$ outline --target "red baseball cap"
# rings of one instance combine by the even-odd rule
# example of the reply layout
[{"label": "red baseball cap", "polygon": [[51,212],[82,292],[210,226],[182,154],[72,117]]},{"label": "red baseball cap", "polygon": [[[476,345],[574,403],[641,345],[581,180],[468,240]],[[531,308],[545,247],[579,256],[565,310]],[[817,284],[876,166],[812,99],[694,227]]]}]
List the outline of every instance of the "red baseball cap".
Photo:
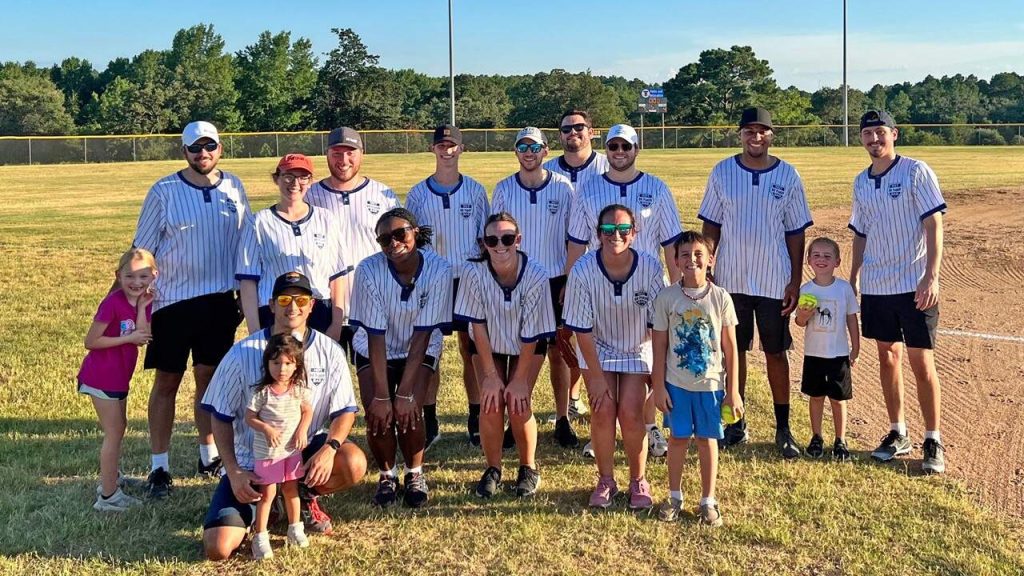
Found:
[{"label": "red baseball cap", "polygon": [[303,170],[313,175],[313,165],[311,160],[306,156],[302,154],[287,154],[281,158],[277,166],[277,172],[281,173],[293,170]]}]

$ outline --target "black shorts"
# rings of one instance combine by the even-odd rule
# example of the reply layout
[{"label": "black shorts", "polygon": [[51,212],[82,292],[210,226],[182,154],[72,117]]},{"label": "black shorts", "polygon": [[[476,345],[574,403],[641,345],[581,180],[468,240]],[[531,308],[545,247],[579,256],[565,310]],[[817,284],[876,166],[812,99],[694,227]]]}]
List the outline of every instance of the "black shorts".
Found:
[{"label": "black shorts", "polygon": [[155,369],[172,373],[182,373],[186,370],[188,357],[191,352],[193,365],[217,366],[234,342],[235,333],[242,316],[233,291],[206,295],[174,303],[155,312],[152,316],[152,328],[153,340],[147,347],[144,364],[145,369]]},{"label": "black shorts", "polygon": [[[453,332],[468,332],[469,329],[467,321],[453,319],[450,330],[445,334],[449,334]],[[453,287],[452,291],[453,297],[453,311],[457,299],[460,283],[460,278],[453,278]]]},{"label": "black shorts", "polygon": [[822,358],[810,356],[804,356],[803,369],[801,384],[801,392],[812,397],[821,397],[826,396],[833,400],[840,401],[853,399],[852,386],[851,368],[848,356],[833,358]]},{"label": "black shorts", "polygon": [[939,312],[938,304],[924,311],[917,309],[913,292],[892,295],[862,295],[861,300],[862,330],[864,337],[883,342],[903,342],[908,348],[931,349],[935,346]]},{"label": "black shorts", "polygon": [[[322,333],[326,333],[330,325],[333,317],[331,300],[314,299],[313,307],[307,320],[308,327]],[[274,318],[269,306],[260,306],[258,310],[260,328],[264,329],[273,325]]]},{"label": "black shorts", "polygon": [[[548,347],[548,339],[539,339],[536,343],[535,354],[543,356],[546,355]],[[470,355],[478,355],[479,352],[473,340],[469,340],[468,349]],[[509,355],[496,353],[492,353],[492,355],[496,360],[499,358],[507,358],[509,359],[518,357],[518,355]]]},{"label": "black shorts", "polygon": [[[234,495],[227,475],[222,475],[213,495],[204,520],[203,530],[222,527],[235,527],[245,529],[250,528],[254,524],[256,503],[239,503]],[[323,447],[328,437],[326,433],[319,433],[313,437],[302,453],[303,463]]]},{"label": "black shorts", "polygon": [[[389,388],[392,398],[400,382],[405,369],[407,358],[387,360],[387,369]],[[356,371],[358,373],[365,369],[370,367],[370,359],[356,352],[354,356]],[[426,367],[433,372],[437,371],[439,362],[438,359],[430,355],[425,355],[422,366]]]},{"label": "black shorts", "polygon": [[742,352],[752,350],[755,323],[763,351],[769,354],[776,354],[790,349],[792,345],[792,339],[789,327],[790,320],[789,316],[781,316],[782,300],[742,294],[731,294],[738,321],[736,328],[737,348]]},{"label": "black shorts", "polygon": [[355,353],[352,344],[357,328],[349,325],[343,325],[340,336],[339,343],[346,354],[346,357],[351,363],[355,356]]},{"label": "black shorts", "polygon": [[[563,309],[563,302],[560,301],[560,294],[567,284],[567,275],[560,275],[549,279],[552,302],[556,326],[564,326]],[[550,344],[555,342],[555,336],[547,340]]]}]

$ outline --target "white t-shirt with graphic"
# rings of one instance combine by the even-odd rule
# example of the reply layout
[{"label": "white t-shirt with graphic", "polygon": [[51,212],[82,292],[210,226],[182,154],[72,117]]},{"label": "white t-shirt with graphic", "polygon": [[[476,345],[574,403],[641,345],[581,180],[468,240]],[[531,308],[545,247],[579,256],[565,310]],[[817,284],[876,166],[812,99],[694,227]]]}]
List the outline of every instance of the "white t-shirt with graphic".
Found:
[{"label": "white t-shirt with graphic", "polygon": [[805,329],[805,355],[821,358],[835,358],[849,355],[851,350],[847,334],[847,326],[846,319],[848,315],[859,313],[859,305],[854,291],[848,281],[835,277],[833,283],[828,286],[821,286],[810,280],[801,287],[800,294],[813,294],[817,299],[817,306]]}]

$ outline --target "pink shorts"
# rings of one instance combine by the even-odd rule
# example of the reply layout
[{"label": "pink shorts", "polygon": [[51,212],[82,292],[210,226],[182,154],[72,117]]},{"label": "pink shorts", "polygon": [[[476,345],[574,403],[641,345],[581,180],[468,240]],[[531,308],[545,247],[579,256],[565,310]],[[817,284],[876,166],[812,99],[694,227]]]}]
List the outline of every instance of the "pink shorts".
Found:
[{"label": "pink shorts", "polygon": [[261,484],[265,485],[300,479],[304,476],[304,469],[301,452],[296,452],[282,458],[258,460],[255,462],[254,471]]}]

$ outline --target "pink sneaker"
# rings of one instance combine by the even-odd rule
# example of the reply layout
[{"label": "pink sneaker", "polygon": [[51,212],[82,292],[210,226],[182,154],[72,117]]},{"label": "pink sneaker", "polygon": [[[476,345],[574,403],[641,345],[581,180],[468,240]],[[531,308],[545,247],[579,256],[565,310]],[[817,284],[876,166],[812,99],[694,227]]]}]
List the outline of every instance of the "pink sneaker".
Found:
[{"label": "pink sneaker", "polygon": [[614,498],[618,493],[616,482],[612,476],[601,476],[596,487],[590,497],[589,506],[593,508],[599,508],[603,509],[607,508],[611,505]]},{"label": "pink sneaker", "polygon": [[642,478],[638,480],[631,480],[629,489],[630,493],[629,508],[633,510],[645,510],[650,509],[653,505],[653,501],[650,484],[646,479]]}]

